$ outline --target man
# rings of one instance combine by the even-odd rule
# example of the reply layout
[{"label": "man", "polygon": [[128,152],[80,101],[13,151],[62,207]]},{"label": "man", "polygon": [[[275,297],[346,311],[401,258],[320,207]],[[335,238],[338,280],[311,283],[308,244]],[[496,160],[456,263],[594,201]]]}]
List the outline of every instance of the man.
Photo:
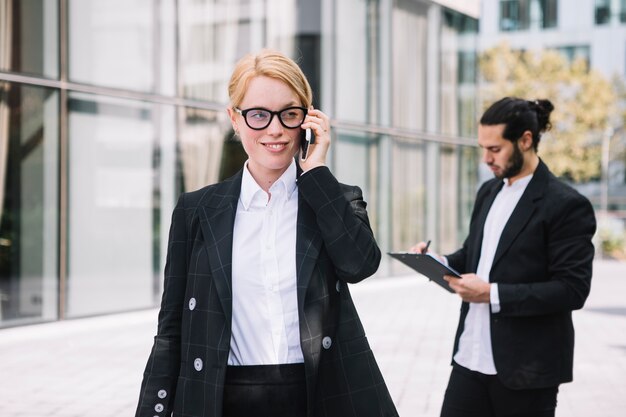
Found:
[{"label": "man", "polygon": [[[462,273],[462,279],[446,276],[451,287],[463,300],[460,319],[454,345],[453,366],[441,413],[442,417],[494,416],[541,417],[554,416],[559,384],[572,381],[574,334],[571,311],[582,308],[590,290],[594,249],[591,239],[596,229],[594,212],[588,200],[555,177],[537,155],[537,149],[542,133],[550,128],[549,116],[554,106],[547,100],[529,101],[506,97],[493,104],[482,116],[478,130],[478,142],[483,151],[483,160],[497,177],[483,184],[478,192],[471,220],[469,235],[461,249],[442,260]],[[413,247],[414,252],[425,250],[426,244],[422,242]]]}]

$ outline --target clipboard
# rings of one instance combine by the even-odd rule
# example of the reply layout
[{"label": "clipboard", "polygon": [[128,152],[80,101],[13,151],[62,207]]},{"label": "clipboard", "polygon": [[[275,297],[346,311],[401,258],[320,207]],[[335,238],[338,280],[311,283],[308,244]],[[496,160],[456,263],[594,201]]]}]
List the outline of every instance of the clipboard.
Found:
[{"label": "clipboard", "polygon": [[452,268],[442,263],[431,255],[406,252],[388,252],[389,255],[405,264],[421,274],[425,276],[449,292],[454,293],[454,292],[443,278],[444,275],[450,275],[460,278],[461,274]]}]

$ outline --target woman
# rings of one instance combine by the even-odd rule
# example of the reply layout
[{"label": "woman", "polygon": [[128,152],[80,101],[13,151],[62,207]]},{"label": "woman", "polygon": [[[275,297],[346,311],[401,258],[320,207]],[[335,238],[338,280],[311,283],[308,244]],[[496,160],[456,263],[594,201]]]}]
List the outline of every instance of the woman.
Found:
[{"label": "woman", "polygon": [[[290,59],[274,51],[263,51],[257,55],[249,55],[238,61],[229,84],[230,107],[226,110],[249,158],[240,172],[225,181],[181,196],[173,213],[158,330],[141,387],[137,416],[281,416],[396,416],[397,413],[371,351],[346,284],[360,281],[376,272],[381,256],[370,227],[360,188],[339,184],[325,164],[330,138],[328,116],[311,106],[312,90],[301,69]],[[316,137],[304,160],[298,155],[304,129],[310,129]]]}]

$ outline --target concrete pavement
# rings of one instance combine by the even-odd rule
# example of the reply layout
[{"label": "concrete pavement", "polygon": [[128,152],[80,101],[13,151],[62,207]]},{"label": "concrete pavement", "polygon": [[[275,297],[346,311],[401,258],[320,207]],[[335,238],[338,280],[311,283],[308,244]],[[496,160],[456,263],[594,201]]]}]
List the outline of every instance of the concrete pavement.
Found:
[{"label": "concrete pavement", "polygon": [[[150,310],[0,330],[0,417],[64,417],[133,416],[142,374],[156,328],[157,310]],[[415,274],[400,277],[374,278],[350,288],[379,364],[401,416],[438,417],[449,372],[449,362],[460,303],[456,296],[443,291]],[[626,287],[626,263],[596,261],[592,291],[584,309],[574,313],[577,341],[575,356],[574,383],[561,385],[557,417],[624,416],[626,408]]]}]

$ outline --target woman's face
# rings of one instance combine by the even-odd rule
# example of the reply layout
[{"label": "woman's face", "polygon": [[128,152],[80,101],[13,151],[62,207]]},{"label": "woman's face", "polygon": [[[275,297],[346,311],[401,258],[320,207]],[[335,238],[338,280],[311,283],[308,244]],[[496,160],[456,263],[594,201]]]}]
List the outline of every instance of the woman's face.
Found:
[{"label": "woman's face", "polygon": [[[259,185],[263,186],[262,182],[274,181],[287,169],[299,148],[299,139],[302,131],[300,127],[290,129],[283,126],[279,120],[278,115],[274,115],[269,126],[261,130],[254,130],[249,127],[241,114],[230,108],[228,110],[234,130],[239,133],[244,149],[249,158],[248,169]],[[273,111],[279,111],[289,107],[302,105],[294,91],[285,83],[279,80],[263,76],[257,76],[250,81],[245,95],[238,108],[242,110],[253,108],[261,108]]]}]

